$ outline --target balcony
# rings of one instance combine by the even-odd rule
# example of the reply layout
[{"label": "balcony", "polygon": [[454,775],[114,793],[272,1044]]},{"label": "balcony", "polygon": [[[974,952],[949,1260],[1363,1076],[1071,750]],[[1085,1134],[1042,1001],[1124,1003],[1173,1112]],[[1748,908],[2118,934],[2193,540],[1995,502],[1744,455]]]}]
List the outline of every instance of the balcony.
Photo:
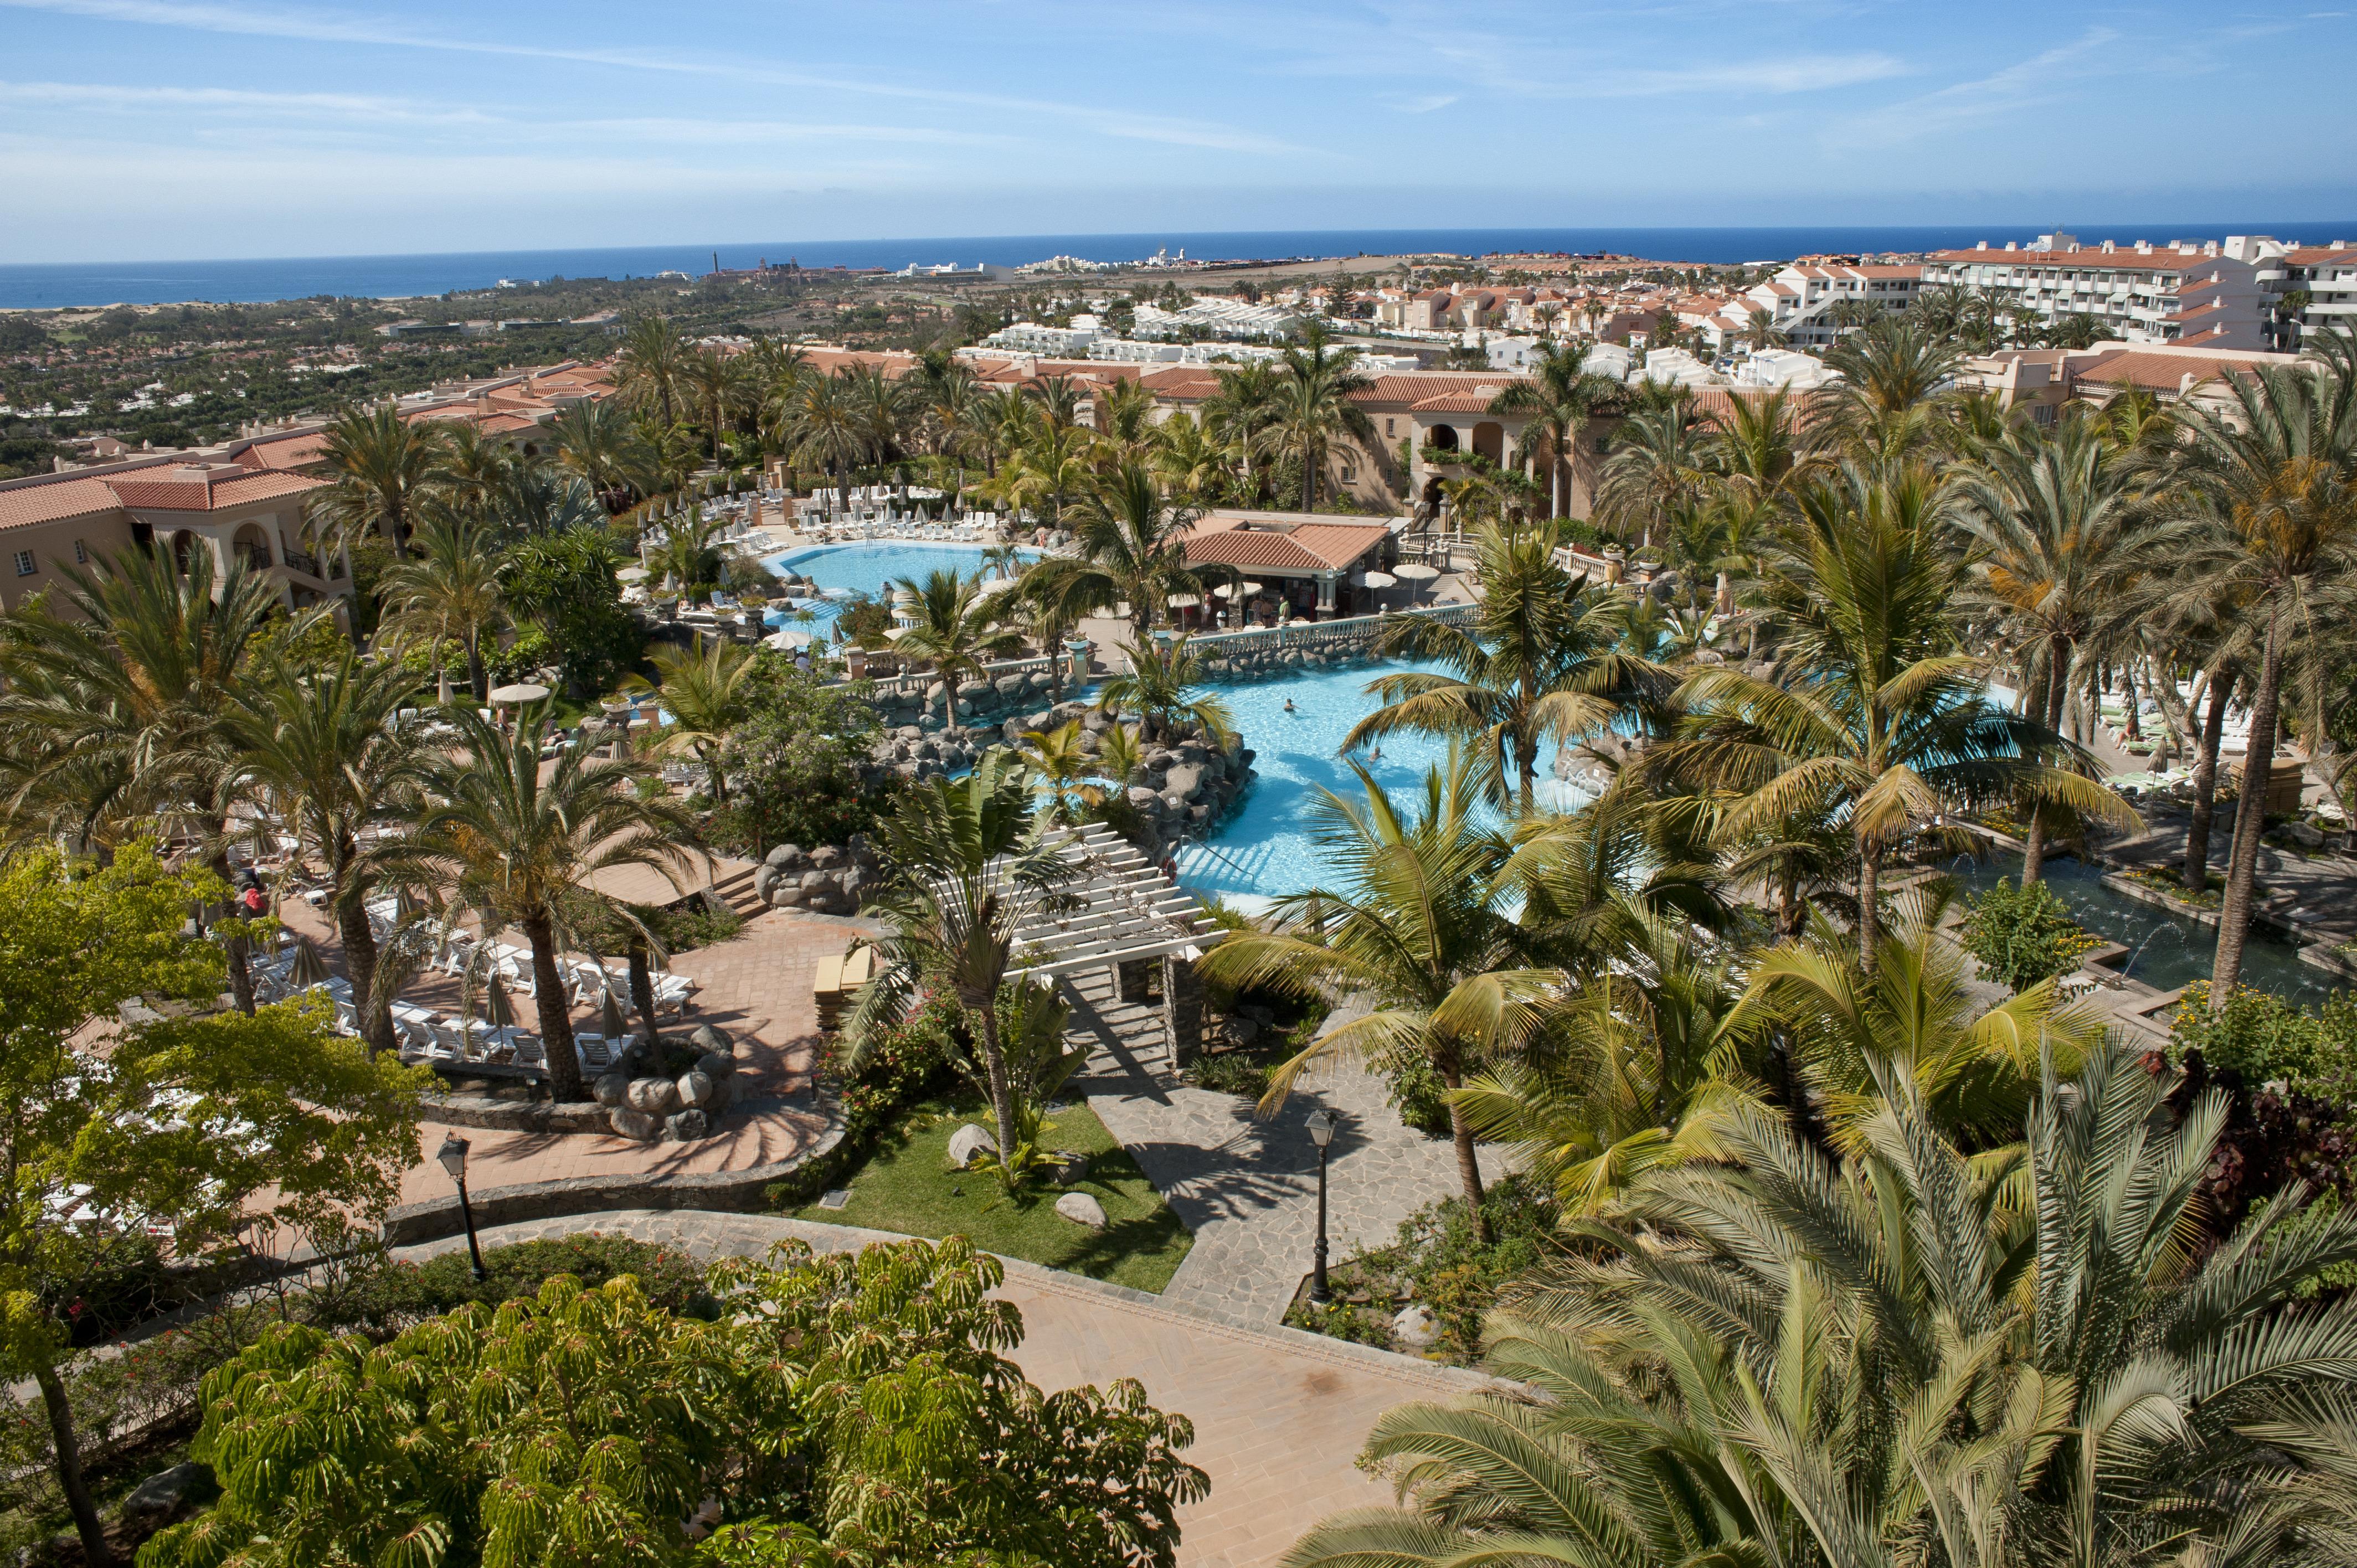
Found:
[{"label": "balcony", "polygon": [[299,550],[289,548],[285,553],[285,565],[317,579],[324,580],[323,566],[317,557]]},{"label": "balcony", "polygon": [[240,546],[236,553],[242,557],[249,570],[257,573],[268,572],[273,564],[272,553],[266,544]]}]

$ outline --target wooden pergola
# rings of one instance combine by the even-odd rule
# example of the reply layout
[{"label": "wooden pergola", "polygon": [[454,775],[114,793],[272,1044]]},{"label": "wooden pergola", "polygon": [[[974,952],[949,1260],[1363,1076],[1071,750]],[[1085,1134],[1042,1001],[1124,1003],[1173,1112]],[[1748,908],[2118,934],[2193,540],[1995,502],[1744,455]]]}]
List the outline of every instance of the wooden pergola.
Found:
[{"label": "wooden pergola", "polygon": [[1016,963],[1009,977],[1053,977],[1169,958],[1197,959],[1225,934],[1205,918],[1200,906],[1132,845],[1102,823],[1089,823],[1069,832],[1058,854],[1074,867],[1078,874],[1054,889],[1058,896],[1033,908],[1017,927],[1015,939]]}]

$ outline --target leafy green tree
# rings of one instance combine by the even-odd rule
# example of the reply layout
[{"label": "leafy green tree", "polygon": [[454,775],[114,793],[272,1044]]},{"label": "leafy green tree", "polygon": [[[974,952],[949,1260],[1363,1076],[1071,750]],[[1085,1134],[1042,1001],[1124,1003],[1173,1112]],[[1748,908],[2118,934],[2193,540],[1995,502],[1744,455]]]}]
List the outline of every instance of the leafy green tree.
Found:
[{"label": "leafy green tree", "polygon": [[388,611],[380,630],[396,641],[421,635],[434,650],[438,702],[447,707],[450,701],[449,679],[440,652],[444,641],[457,639],[466,658],[469,690],[477,703],[485,700],[489,689],[483,650],[484,638],[495,638],[507,622],[499,553],[483,526],[458,513],[426,521],[414,536],[416,555],[395,563],[380,579],[379,589]]},{"label": "leafy green tree", "polygon": [[[166,1230],[176,1255],[193,1262],[233,1244],[242,1226],[282,1227],[326,1239],[344,1216],[380,1219],[397,1197],[399,1176],[416,1158],[417,1084],[424,1076],[335,1035],[320,1011],[288,1003],[244,1013],[210,1010],[224,979],[220,950],[183,932],[188,908],[226,897],[209,874],[168,871],[148,845],[132,843],[102,865],[30,848],[0,865],[0,1340],[10,1377],[33,1380],[48,1413],[56,1474],[90,1563],[112,1561],[81,1469],[78,1438],[60,1369],[70,1353],[74,1304],[91,1281],[151,1247],[150,1227]],[[186,1015],[160,1016],[151,1007],[125,1021],[117,1009],[143,1000],[187,1004]]]},{"label": "leafy green tree", "polygon": [[1166,643],[1149,642],[1123,648],[1126,670],[1103,682],[1097,706],[1106,713],[1127,712],[1138,717],[1142,738],[1169,741],[1181,723],[1194,723],[1213,745],[1226,746],[1233,737],[1232,716],[1223,701],[1200,690],[1201,660],[1189,646],[1189,638],[1178,637]]},{"label": "leafy green tree", "polygon": [[311,515],[349,535],[379,531],[396,558],[404,556],[418,507],[447,480],[447,436],[434,422],[407,420],[390,401],[372,409],[350,409],[330,424],[323,435],[321,457],[334,482],[310,503]]},{"label": "leafy green tree", "polygon": [[2018,992],[2072,971],[2084,954],[2099,945],[2071,916],[2046,884],[2026,880],[2018,885],[2004,882],[1971,899],[1959,935],[1962,945],[1977,961],[1982,973]]},{"label": "leafy green tree", "polygon": [[724,806],[729,800],[723,757],[732,732],[750,715],[749,686],[757,655],[743,645],[698,636],[692,650],[661,650],[651,658],[658,678],[654,683],[634,675],[624,680],[622,690],[657,693],[673,721],[662,728],[657,746],[663,752],[692,751],[705,767],[714,801]]},{"label": "leafy green tree", "polygon": [[513,615],[542,631],[554,652],[568,693],[578,697],[602,688],[617,670],[636,660],[641,643],[637,625],[620,601],[616,571],[620,564],[602,529],[577,528],[554,536],[526,540],[511,552],[501,573],[501,585]]},{"label": "leafy green tree", "polygon": [[327,1563],[705,1564],[705,1568],[850,1568],[858,1563],[1071,1564],[1079,1568],[1170,1568],[1178,1541],[1175,1508],[1206,1494],[1204,1474],[1178,1456],[1193,1436],[1186,1420],[1153,1410],[1135,1381],[1043,1395],[1002,1354],[1021,1342],[1020,1316],[988,1294],[1003,1267],[955,1238],[815,1258],[798,1241],[763,1263],[733,1260],[715,1267],[711,1284],[739,1310],[706,1322],[652,1307],[629,1275],[587,1291],[565,1275],[496,1309],[471,1305],[381,1344],[285,1328],[216,1373],[197,1451],[221,1476],[225,1495],[210,1512],[159,1535],[141,1560],[150,1568]]}]

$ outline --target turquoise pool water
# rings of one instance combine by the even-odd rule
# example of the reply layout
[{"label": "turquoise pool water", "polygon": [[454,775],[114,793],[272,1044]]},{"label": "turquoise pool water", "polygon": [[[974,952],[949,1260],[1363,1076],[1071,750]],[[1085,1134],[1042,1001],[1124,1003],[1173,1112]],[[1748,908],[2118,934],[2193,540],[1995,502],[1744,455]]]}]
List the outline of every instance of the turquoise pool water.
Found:
[{"label": "turquoise pool water", "polygon": [[[2085,929],[2130,950],[2111,966],[2131,978],[2158,990],[2171,990],[2211,976],[2217,939],[2216,929],[2170,911],[2131,899],[2103,885],[2103,868],[2068,858],[2046,862],[2041,875],[2075,920]],[[2241,983],[2312,1007],[2343,986],[2330,973],[2300,961],[2297,949],[2255,926],[2245,945]],[[1980,864],[1960,863],[1948,868],[1968,893],[2017,878],[2020,869],[2018,856]]]},{"label": "turquoise pool water", "polygon": [[[1351,726],[1381,704],[1364,688],[1385,672],[1421,668],[1406,661],[1384,661],[1285,676],[1257,682],[1209,688],[1228,704],[1246,746],[1254,750],[1257,779],[1238,809],[1207,843],[1187,845],[1177,856],[1180,883],[1192,889],[1214,894],[1245,910],[1255,910],[1273,896],[1307,890],[1335,879],[1311,833],[1311,813],[1322,787],[1353,801],[1362,799],[1360,784],[1338,748]],[[1404,734],[1383,742],[1380,759],[1362,755],[1374,777],[1395,799],[1418,787],[1427,768],[1446,758],[1446,741]],[[1551,779],[1541,779],[1553,807],[1567,810],[1585,800]]]},{"label": "turquoise pool water", "polygon": [[773,605],[763,618],[772,627],[786,625],[793,611],[807,611],[820,627],[832,622],[841,612],[836,601],[856,592],[877,596],[900,577],[922,580],[933,571],[952,570],[969,576],[984,571],[985,549],[970,544],[935,544],[909,542],[877,542],[798,549],[765,558],[764,564],[773,569],[790,569],[815,583],[826,596],[789,601],[786,609]]}]

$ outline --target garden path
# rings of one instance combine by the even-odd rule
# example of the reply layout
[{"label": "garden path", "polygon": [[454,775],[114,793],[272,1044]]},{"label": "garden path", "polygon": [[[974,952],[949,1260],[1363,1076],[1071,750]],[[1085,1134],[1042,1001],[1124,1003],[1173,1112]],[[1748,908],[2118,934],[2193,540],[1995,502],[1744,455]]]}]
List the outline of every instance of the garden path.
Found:
[{"label": "garden path", "polygon": [[[1274,1563],[1302,1531],[1332,1510],[1389,1503],[1390,1487],[1357,1470],[1352,1463],[1372,1423],[1386,1408],[1413,1400],[1447,1398],[1484,1385],[1478,1375],[1285,1329],[1255,1330],[1173,1307],[1155,1296],[1011,1260],[999,1294],[1021,1310],[1026,1336],[1013,1357],[1031,1381],[1047,1390],[1136,1378],[1156,1407],[1189,1417],[1197,1435],[1186,1456],[1211,1477],[1209,1498],[1178,1510],[1183,1536],[1177,1561],[1187,1568],[1255,1568]],[[614,1212],[486,1230],[485,1245],[596,1231],[683,1248],[703,1262],[725,1255],[761,1256],[776,1240],[800,1239],[824,1251],[907,1238],[770,1217],[640,1210]],[[450,1238],[398,1251],[413,1260],[464,1247],[463,1238]]]},{"label": "garden path", "polygon": [[[1170,1069],[1158,1021],[1142,1028],[1116,1028],[1102,977],[1078,977],[1073,1026],[1095,1036],[1095,1053],[1071,1086],[1131,1155],[1196,1239],[1164,1294],[1164,1299],[1254,1326],[1277,1325],[1311,1267],[1317,1211],[1317,1154],[1305,1122],[1320,1106],[1337,1112],[1340,1124],[1329,1153],[1329,1230],[1331,1262],[1340,1262],[1360,1246],[1386,1243],[1411,1211],[1458,1190],[1452,1144],[1407,1128],[1386,1101],[1383,1079],[1344,1064],[1307,1075],[1275,1116],[1259,1120],[1248,1100],[1186,1084]],[[1346,1006],[1327,1022],[1329,1029],[1353,1013]]]}]

